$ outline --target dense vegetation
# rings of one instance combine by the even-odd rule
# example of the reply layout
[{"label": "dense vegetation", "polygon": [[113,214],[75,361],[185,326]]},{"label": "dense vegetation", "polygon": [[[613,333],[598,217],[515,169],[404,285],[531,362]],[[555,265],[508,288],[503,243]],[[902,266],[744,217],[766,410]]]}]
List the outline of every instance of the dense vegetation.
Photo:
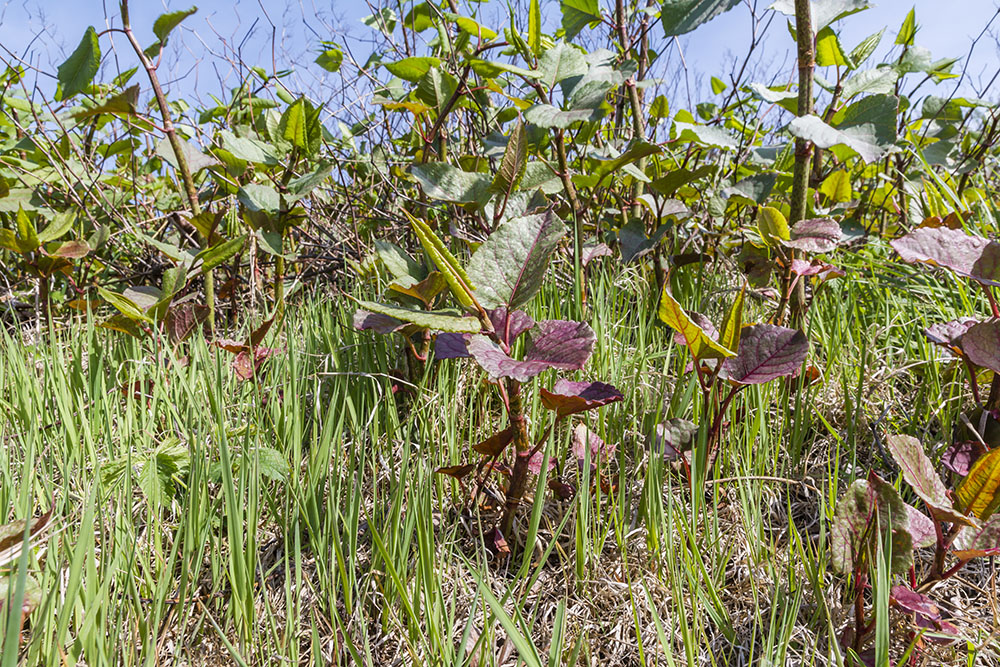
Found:
[{"label": "dense vegetation", "polygon": [[754,20],[786,22],[798,56],[791,84],[752,81],[748,58],[691,109],[661,81],[670,68],[666,43],[740,4],[738,0],[561,1],[558,25],[532,0],[510,10],[507,25],[487,25],[477,4],[405,2],[366,19],[379,45],[364,64],[332,40],[318,44],[317,65],[372,92],[360,122],[331,118],[313,96],[288,90],[288,70],[249,69],[246,81],[210,106],[193,107],[161,87],[160,63],[190,10],[164,14],[154,24],[155,44],[138,42],[124,0],[108,31],[89,29],[61,67],[51,100],[31,86],[32,71],[13,61],[0,76],[0,440],[0,664],[364,664],[368,665],[999,664],[995,557],[1000,551],[1000,251],[995,194],[999,116],[990,100],[957,96],[960,59],[936,59],[918,44],[915,12],[855,45],[842,43],[839,26],[863,18],[867,0],[779,0]]}]

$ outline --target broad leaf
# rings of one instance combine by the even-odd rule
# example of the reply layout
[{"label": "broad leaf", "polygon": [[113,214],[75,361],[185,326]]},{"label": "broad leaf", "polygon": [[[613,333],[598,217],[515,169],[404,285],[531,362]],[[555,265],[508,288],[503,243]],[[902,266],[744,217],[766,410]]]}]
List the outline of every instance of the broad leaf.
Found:
[{"label": "broad leaf", "polygon": [[434,347],[434,359],[439,360],[459,358],[466,358],[470,356],[467,347],[468,340],[471,338],[470,334],[464,334],[443,332],[435,336]]},{"label": "broad leaf", "polygon": [[566,129],[575,123],[595,121],[600,119],[604,115],[604,111],[599,108],[590,108],[567,110],[562,110],[550,104],[536,104],[525,111],[524,116],[525,120],[541,128],[551,128]]},{"label": "broad leaf", "polygon": [[30,543],[40,543],[44,537],[44,533],[50,525],[52,510],[50,509],[47,513],[34,519],[28,520],[17,520],[0,526],[0,569],[18,560],[22,551],[26,531]]},{"label": "broad leaf", "polygon": [[[847,16],[863,10],[871,6],[869,0],[813,0],[811,3],[812,23],[813,32],[817,32],[832,23]],[[794,18],[795,14],[795,5],[794,0],[777,0],[768,8]]]},{"label": "broad leaf", "polygon": [[414,324],[421,328],[450,332],[467,333],[479,332],[480,328],[478,320],[472,317],[463,317],[454,311],[435,311],[417,310],[396,306],[366,301],[357,301],[362,309],[394,318],[406,322]]},{"label": "broad leaf", "polygon": [[614,402],[621,401],[624,397],[621,392],[611,385],[600,382],[576,382],[560,378],[556,383],[551,391],[544,388],[540,389],[541,402],[547,409],[555,411],[560,418],[573,414],[595,409]]},{"label": "broad leaf", "polygon": [[513,359],[494,342],[482,335],[473,335],[468,344],[468,351],[492,379],[509,378],[524,382],[550,368],[565,370],[578,370],[583,367],[592,352],[596,339],[593,331],[586,323],[554,320],[547,320],[539,323],[532,337],[532,341],[523,361]]},{"label": "broad leaf", "polygon": [[[216,166],[220,163],[213,157],[205,153],[196,145],[182,140],[180,144],[184,159],[189,170],[192,175],[205,168]],[[180,166],[172,146],[168,138],[164,138],[157,143],[155,152],[177,170]]]},{"label": "broad leaf", "polygon": [[952,544],[953,549],[961,551],[989,551],[1000,552],[1000,515],[994,515],[979,528],[965,527],[957,534]]},{"label": "broad leaf", "polygon": [[733,357],[736,353],[723,346],[711,338],[704,329],[690,319],[688,315],[680,305],[672,296],[665,286],[662,292],[658,313],[660,320],[682,335],[689,350],[696,361]]},{"label": "broad leaf", "polygon": [[248,235],[241,236],[209,247],[199,253],[196,258],[202,261],[200,268],[201,273],[205,274],[230,259],[243,249]]},{"label": "broad leaf", "polygon": [[890,570],[894,573],[901,573],[912,565],[912,538],[906,528],[908,521],[906,506],[893,487],[873,474],[867,480],[857,479],[839,500],[831,530],[831,563],[836,570],[844,574],[850,574],[874,562],[873,556],[883,543],[883,535],[887,532],[891,533],[892,551]]},{"label": "broad leaf", "polygon": [[925,502],[935,518],[940,521],[947,521],[973,527],[976,523],[954,509],[946,488],[937,473],[934,465],[924,452],[919,440],[909,435],[893,435],[887,438],[888,449],[899,466],[906,481],[920,498]]},{"label": "broad leaf", "polygon": [[790,239],[790,230],[784,215],[777,209],[772,207],[762,206],[758,211],[758,229],[762,237],[769,245],[774,246],[786,242]]},{"label": "broad leaf", "polygon": [[761,324],[744,328],[741,335],[738,355],[725,359],[719,376],[734,383],[746,385],[764,383],[780,377],[797,375],[808,353],[809,345],[805,336],[801,331],[768,324]]},{"label": "broad leaf", "polygon": [[426,57],[414,57],[404,58],[396,62],[381,63],[392,75],[413,83],[417,82],[428,73],[431,69],[440,67],[441,63],[440,59],[428,56]]},{"label": "broad leaf", "polygon": [[437,162],[415,165],[411,169],[411,173],[429,198],[456,203],[472,203],[482,205],[488,198],[492,180],[485,174],[467,172],[446,163]]},{"label": "broad leaf", "polygon": [[[363,309],[358,309],[353,316],[353,327],[359,331],[372,330],[380,334],[387,335],[414,325],[396,318],[384,314],[371,312]],[[460,334],[447,334],[450,335],[460,336]]]},{"label": "broad leaf", "polygon": [[666,37],[673,37],[690,32],[702,24],[707,22],[716,16],[729,10],[740,4],[740,0],[663,0],[660,11],[661,19]]},{"label": "broad leaf", "polygon": [[406,251],[392,243],[376,239],[375,244],[378,258],[398,283],[405,286],[414,284],[427,277],[427,269],[411,257]]},{"label": "broad leaf", "polygon": [[601,13],[597,0],[560,0],[560,7],[562,14],[562,26],[567,40],[571,40],[587,25],[601,20]]},{"label": "broad leaf", "polygon": [[477,452],[486,456],[493,458],[499,457],[514,438],[515,430],[513,427],[508,427],[485,440],[473,446],[472,449]]},{"label": "broad leaf", "polygon": [[785,246],[812,253],[828,253],[834,250],[839,244],[843,237],[840,225],[831,219],[825,218],[802,220],[794,224],[790,231],[790,239],[783,242]]},{"label": "broad leaf", "polygon": [[675,459],[680,457],[683,453],[692,449],[698,429],[697,425],[684,419],[674,418],[655,426],[652,433],[646,440],[654,456],[660,454],[667,459]]},{"label": "broad leaf", "polygon": [[541,80],[550,88],[567,79],[574,77],[580,77],[587,73],[589,68],[584,54],[576,47],[564,41],[560,41],[543,53],[539,59],[539,69],[542,75]]},{"label": "broad leaf", "polygon": [[958,339],[958,346],[971,362],[977,365],[1000,373],[1000,320],[991,320],[986,322],[975,323]]},{"label": "broad leaf", "polygon": [[726,348],[737,352],[740,344],[741,333],[743,329],[743,311],[746,285],[744,284],[730,308],[724,321],[721,333],[718,340],[721,345]]},{"label": "broad leaf", "polygon": [[957,230],[943,227],[921,227],[889,243],[905,262],[924,263],[947,269],[986,285],[1000,285],[1000,244],[985,238],[970,235],[961,230]]},{"label": "broad leaf", "polygon": [[815,115],[798,116],[789,124],[788,128],[792,135],[811,142],[822,148],[829,148],[839,145],[843,145],[857,153],[865,163],[870,163],[879,160],[892,149],[896,140],[896,112],[898,101],[890,95],[872,95],[857,102],[838,114],[840,121],[834,128]]},{"label": "broad leaf", "polygon": [[1000,446],[980,457],[975,463],[967,476],[959,486],[956,492],[956,504],[959,509],[982,520],[988,519],[996,510],[1000,500]]},{"label": "broad leaf", "polygon": [[87,89],[90,85],[99,68],[101,57],[101,51],[97,34],[93,26],[89,26],[86,30],[80,43],[70,56],[57,70],[57,78],[60,85],[56,95],[56,100],[66,100]]},{"label": "broad leaf", "polygon": [[514,310],[509,312],[503,307],[487,311],[498,337],[507,345],[511,344],[522,334],[535,326],[535,321],[526,312],[519,310]]},{"label": "broad leaf", "polygon": [[469,262],[468,275],[476,286],[476,299],[485,307],[515,309],[527,303],[539,290],[551,256],[565,234],[565,226],[553,212],[512,219],[500,226],[477,250]]},{"label": "broad leaf", "polygon": [[584,465],[589,453],[590,465],[592,470],[597,468],[599,464],[604,464],[612,457],[616,448],[614,444],[608,444],[585,425],[581,423],[574,428],[571,439],[571,450],[580,465]]}]

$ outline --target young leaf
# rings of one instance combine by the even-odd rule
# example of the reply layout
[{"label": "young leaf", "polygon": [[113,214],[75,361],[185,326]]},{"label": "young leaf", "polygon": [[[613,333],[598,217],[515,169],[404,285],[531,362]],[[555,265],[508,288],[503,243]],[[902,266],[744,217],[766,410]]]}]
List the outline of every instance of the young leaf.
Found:
[{"label": "young leaf", "polygon": [[962,346],[961,342],[963,335],[980,321],[967,316],[953,321],[932,324],[923,330],[925,337],[932,343],[943,347],[956,356],[960,356],[962,352]]},{"label": "young leaf", "polygon": [[579,464],[583,465],[587,456],[587,450],[590,450],[591,469],[596,469],[599,463],[605,462],[613,455],[616,448],[614,444],[607,444],[584,424],[580,423],[572,431],[571,449]]},{"label": "young leaf", "polygon": [[571,40],[587,25],[601,20],[601,12],[597,0],[561,0],[560,7],[562,14],[562,26],[567,40]]},{"label": "young leaf", "polygon": [[947,521],[967,526],[974,526],[975,522],[954,509],[946,488],[937,473],[933,464],[924,452],[919,440],[909,435],[891,435],[887,440],[889,451],[900,467],[905,480],[930,509],[933,517],[940,521]]},{"label": "young leaf", "polygon": [[152,319],[146,315],[144,311],[135,302],[121,294],[116,293],[99,286],[98,293],[107,301],[126,317],[131,320],[152,323]]},{"label": "young leaf", "polygon": [[240,252],[245,244],[247,235],[241,236],[209,247],[199,252],[196,258],[202,261],[200,268],[201,273],[205,274],[221,264],[227,261]]},{"label": "young leaf", "polygon": [[979,528],[964,527],[957,534],[952,544],[953,549],[957,551],[1000,551],[1000,514],[991,517]]},{"label": "young leaf", "polygon": [[472,292],[475,288],[467,273],[441,240],[437,237],[426,223],[413,217],[404,210],[424,249],[440,272],[444,274],[453,295],[462,307],[469,308],[476,302]]},{"label": "young leaf", "polygon": [[797,375],[808,353],[809,343],[802,331],[766,324],[745,327],[742,331],[738,354],[725,360],[719,376],[734,383],[744,385],[764,383],[780,377]]},{"label": "young leaf", "polygon": [[489,457],[495,458],[500,456],[513,439],[515,432],[514,427],[508,427],[485,440],[473,446],[472,449],[479,453]]},{"label": "young leaf", "polygon": [[661,297],[658,313],[660,319],[669,326],[683,336],[686,344],[694,358],[699,361],[706,359],[717,359],[735,356],[735,352],[721,345],[710,337],[704,330],[690,319],[685,311],[664,286]]},{"label": "young leaf", "polygon": [[841,169],[834,171],[825,179],[819,188],[819,192],[827,197],[829,201],[837,203],[846,202],[850,201],[853,196],[853,189],[850,177],[847,171]]},{"label": "young leaf", "polygon": [[598,408],[611,403],[624,400],[622,393],[611,385],[600,382],[576,382],[560,378],[556,383],[551,391],[544,388],[540,389],[541,402],[547,409],[556,411],[558,418]]},{"label": "young leaf", "polygon": [[99,68],[101,57],[101,51],[97,34],[93,26],[89,26],[86,30],[78,46],[66,61],[57,69],[57,78],[60,86],[56,96],[56,100],[66,100],[88,88]]},{"label": "young leaf", "polygon": [[16,216],[17,232],[17,246],[22,254],[33,252],[39,248],[40,242],[34,223],[25,211],[19,206]]},{"label": "young leaf", "polygon": [[153,31],[157,38],[161,43],[165,43],[170,32],[178,26],[183,20],[192,15],[197,11],[197,7],[192,6],[190,9],[161,14],[155,21],[153,27]]},{"label": "young leaf", "polygon": [[746,284],[744,284],[730,308],[726,316],[721,333],[719,337],[719,344],[726,348],[737,352],[739,348],[741,334],[743,327],[743,310]]},{"label": "young leaf", "polygon": [[689,32],[718,15],[731,9],[739,4],[741,0],[664,0],[660,10],[662,22],[666,37],[675,37]]},{"label": "young leaf", "polygon": [[896,45],[912,46],[917,28],[915,16],[915,8],[911,8],[904,21],[897,35],[895,42]]},{"label": "young leaf", "polygon": [[531,0],[529,8],[528,31],[528,46],[537,58],[541,53],[541,16],[539,0]]},{"label": "young leaf", "polygon": [[758,214],[758,229],[763,239],[771,246],[777,245],[790,239],[790,231],[786,220],[783,214],[774,207],[760,207]]},{"label": "young leaf", "polygon": [[550,212],[511,219],[502,225],[477,249],[469,263],[468,275],[477,286],[476,297],[484,307],[515,309],[527,303],[539,290],[551,256],[565,234],[565,226],[554,213]]},{"label": "young leaf", "polygon": [[434,311],[418,310],[367,301],[358,301],[359,305],[365,310],[384,315],[406,322],[414,324],[421,328],[448,332],[467,333],[473,333],[481,331],[478,319],[471,317],[463,317],[452,311]]},{"label": "young leaf", "polygon": [[527,135],[523,124],[519,119],[511,133],[497,172],[489,190],[493,193],[507,197],[517,189],[524,175],[527,163]]},{"label": "young leaf", "polygon": [[427,56],[425,57],[412,57],[406,58],[393,62],[381,63],[392,75],[413,83],[417,83],[431,70],[440,66],[441,62],[439,58]]},{"label": "young leaf", "polygon": [[518,337],[535,326],[535,321],[526,312],[519,310],[515,310],[508,312],[504,307],[487,311],[498,337],[509,346]]},{"label": "young leaf", "polygon": [[387,335],[402,330],[407,327],[414,326],[409,323],[394,317],[361,309],[358,309],[353,316],[353,324],[354,328],[360,331],[371,330],[383,335]]},{"label": "young leaf", "polygon": [[959,486],[956,492],[956,504],[961,510],[982,520],[988,519],[996,510],[1000,500],[1000,448],[999,446],[979,458],[973,466],[968,475]]}]

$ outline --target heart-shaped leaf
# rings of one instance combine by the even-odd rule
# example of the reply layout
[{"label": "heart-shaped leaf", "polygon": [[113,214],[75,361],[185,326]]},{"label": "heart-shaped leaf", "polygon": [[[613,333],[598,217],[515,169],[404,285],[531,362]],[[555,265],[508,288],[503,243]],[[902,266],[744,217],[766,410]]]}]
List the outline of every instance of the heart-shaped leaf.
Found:
[{"label": "heart-shaped leaf", "polygon": [[513,427],[508,427],[485,440],[473,446],[472,449],[479,453],[492,458],[499,457],[510,443],[512,442],[515,432]]},{"label": "heart-shaped leaf", "polygon": [[797,375],[808,353],[808,341],[802,331],[767,324],[745,327],[742,331],[738,355],[724,360],[720,376],[735,383],[744,385],[764,383],[780,377]]},{"label": "heart-shaped leaf", "polygon": [[555,411],[560,418],[573,414],[595,409],[610,403],[623,400],[623,395],[616,388],[611,385],[600,382],[575,382],[560,378],[551,391],[540,388],[541,402],[546,408]]},{"label": "heart-shaped leaf", "polygon": [[965,333],[972,327],[981,322],[972,317],[964,317],[953,321],[932,324],[923,330],[925,337],[932,343],[944,347],[955,355],[961,355],[962,351],[960,340]]},{"label": "heart-shaped leaf", "polygon": [[923,263],[944,268],[987,285],[1000,285],[1000,244],[985,238],[970,235],[963,231],[944,227],[921,227],[890,243],[904,261],[912,263]]},{"label": "heart-shaped leaf", "polygon": [[503,307],[512,310],[526,304],[539,290],[551,256],[565,234],[565,225],[551,212],[512,219],[500,226],[477,250],[470,261],[468,270],[469,276],[476,285],[476,297],[485,308]]},{"label": "heart-shaped leaf", "polygon": [[935,518],[942,521],[947,521],[967,526],[974,526],[975,522],[956,510],[948,496],[947,490],[937,473],[933,464],[924,452],[919,440],[909,435],[893,435],[888,437],[887,444],[890,452],[900,467],[904,478],[920,498],[925,502]]},{"label": "heart-shaped leaf", "polygon": [[964,441],[955,443],[946,449],[942,457],[942,464],[947,468],[956,474],[962,477],[967,476],[976,460],[988,450],[979,442],[974,440],[972,441]]}]

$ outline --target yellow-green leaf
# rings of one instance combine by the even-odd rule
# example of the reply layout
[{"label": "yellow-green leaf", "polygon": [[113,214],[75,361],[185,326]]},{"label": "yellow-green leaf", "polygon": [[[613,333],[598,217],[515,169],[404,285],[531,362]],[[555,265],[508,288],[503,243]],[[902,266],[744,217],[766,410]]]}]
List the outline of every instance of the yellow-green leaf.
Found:
[{"label": "yellow-green leaf", "polygon": [[983,520],[987,519],[996,510],[1000,500],[998,493],[1000,489],[1000,446],[979,458],[960,485],[957,490],[957,505],[964,513],[973,515]]},{"label": "yellow-green leaf", "polygon": [[743,319],[742,319],[746,285],[745,283],[728,312],[724,322],[720,335],[719,342],[722,346],[737,353],[741,335]]},{"label": "yellow-green leaf", "polygon": [[758,215],[758,228],[763,238],[771,246],[780,245],[780,241],[786,241],[790,240],[790,230],[787,222],[784,216],[778,209],[771,207],[760,207]]},{"label": "yellow-green leaf", "polygon": [[819,189],[820,193],[824,195],[832,202],[845,202],[850,201],[853,195],[852,185],[848,173],[843,170],[837,170],[833,172],[824,180]]},{"label": "yellow-green leaf", "polygon": [[466,308],[471,308],[476,301],[472,295],[474,288],[467,274],[458,261],[439,238],[435,235],[427,224],[404,211],[427,254],[438,269],[445,277],[452,293],[460,304]]},{"label": "yellow-green leaf", "polygon": [[837,34],[828,26],[820,30],[816,37],[816,65],[821,66],[847,66],[850,64],[847,56],[841,47]]},{"label": "yellow-green leaf", "polygon": [[714,340],[700,327],[689,318],[682,307],[672,296],[666,287],[662,291],[658,314],[661,320],[669,326],[684,336],[691,354],[697,360],[713,358],[718,359],[735,356],[735,352]]}]

